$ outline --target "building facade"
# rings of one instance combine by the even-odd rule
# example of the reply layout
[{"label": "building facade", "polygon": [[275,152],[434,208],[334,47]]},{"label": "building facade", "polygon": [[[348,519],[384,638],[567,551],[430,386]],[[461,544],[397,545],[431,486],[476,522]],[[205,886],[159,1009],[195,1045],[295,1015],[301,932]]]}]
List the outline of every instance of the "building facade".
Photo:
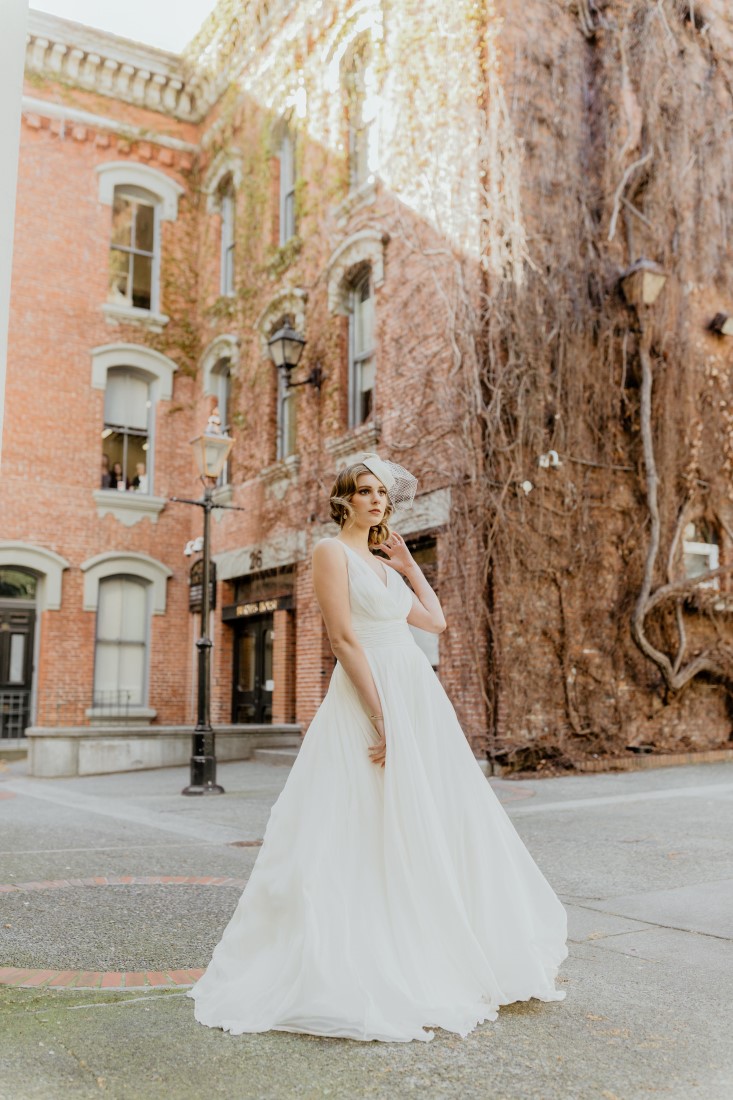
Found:
[{"label": "building facade", "polygon": [[[435,280],[452,296],[456,265],[452,255],[478,226],[468,182],[460,219],[438,170],[418,181],[410,150],[394,133],[403,104],[406,46],[386,38],[379,4],[359,4],[310,22],[312,5],[251,5],[247,26],[227,21],[225,9],[186,60],[36,12],[31,14],[23,115],[0,523],[0,604],[7,644],[3,653],[4,735],[128,726],[150,732],[191,722],[194,711],[199,511],[169,499],[198,494],[189,443],[215,407],[236,444],[216,489],[212,547],[216,569],[212,710],[219,726],[309,726],[334,665],[311,589],[309,559],[314,541],[337,530],[328,519],[328,494],[337,468],[362,451],[380,449],[420,476],[419,500],[399,526],[460,623],[463,601],[444,546],[457,458],[451,436],[453,352],[444,332],[449,313],[435,309]],[[287,319],[308,341],[295,383],[318,371],[321,383],[287,387],[270,359],[267,340]],[[464,687],[464,634],[458,624],[448,636],[419,638],[449,689]],[[480,739],[485,725],[480,685],[459,700],[468,734]],[[310,23],[308,50],[293,46],[293,34]],[[449,244],[435,217],[442,209],[451,235]]]},{"label": "building facade", "polygon": [[[182,58],[33,12],[27,50],[0,505],[0,677],[4,737],[32,727],[60,740],[115,726],[151,739],[194,718],[200,511],[170,499],[199,493],[190,446],[214,408],[236,443],[215,492],[212,706],[218,727],[306,729],[323,696],[333,663],[311,587],[309,557],[315,541],[336,531],[328,517],[328,495],[337,468],[364,450],[377,450],[411,469],[421,479],[416,505],[396,522],[440,594],[450,627],[439,639],[420,636],[475,750],[516,766],[651,749],[725,746],[731,736],[726,572],[695,586],[694,576],[729,566],[731,557],[728,310],[733,298],[727,250],[713,230],[728,209],[730,164],[718,123],[729,97],[733,28],[723,3],[704,4],[705,28],[670,1],[667,16],[640,3],[593,6],[316,0],[222,1]],[[290,388],[269,355],[268,342],[286,321],[307,340]],[[649,275],[666,284],[656,307],[630,289]],[[671,65],[684,142],[668,108],[664,67]],[[660,493],[649,496],[655,454]],[[652,377],[651,415],[640,397]]]}]

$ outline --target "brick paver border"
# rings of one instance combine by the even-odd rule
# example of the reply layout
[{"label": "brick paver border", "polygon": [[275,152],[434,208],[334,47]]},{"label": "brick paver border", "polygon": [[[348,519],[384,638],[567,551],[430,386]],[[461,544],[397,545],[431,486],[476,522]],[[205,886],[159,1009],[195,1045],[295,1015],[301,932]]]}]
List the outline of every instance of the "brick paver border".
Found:
[{"label": "brick paver border", "polygon": [[[34,968],[0,967],[0,984],[17,988],[100,989],[115,991],[139,989],[189,988],[204,973],[203,968],[175,968],[159,971],[109,972],[86,970],[63,970]],[[0,885],[0,893],[24,892],[73,888],[142,885],[178,885],[230,886],[243,889],[247,880],[229,877],[157,876],[97,876],[88,878],[35,881]]]}]

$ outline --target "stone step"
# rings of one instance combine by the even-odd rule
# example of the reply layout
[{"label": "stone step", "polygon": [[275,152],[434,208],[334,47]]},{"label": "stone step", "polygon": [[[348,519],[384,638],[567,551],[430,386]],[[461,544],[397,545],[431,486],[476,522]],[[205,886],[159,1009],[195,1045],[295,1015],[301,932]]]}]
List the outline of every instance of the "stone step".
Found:
[{"label": "stone step", "polygon": [[254,750],[251,759],[257,761],[277,765],[284,765],[291,766],[294,762],[298,753],[298,747],[284,748],[258,748]]}]

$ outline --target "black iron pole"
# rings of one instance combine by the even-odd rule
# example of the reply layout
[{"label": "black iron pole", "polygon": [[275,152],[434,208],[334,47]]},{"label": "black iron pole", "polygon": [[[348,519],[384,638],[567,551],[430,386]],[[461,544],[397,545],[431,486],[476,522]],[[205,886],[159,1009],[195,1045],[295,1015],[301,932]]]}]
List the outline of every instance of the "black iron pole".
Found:
[{"label": "black iron pole", "polygon": [[212,641],[208,636],[210,613],[210,515],[213,507],[212,490],[207,483],[204,488],[204,499],[200,502],[204,515],[203,558],[200,638],[196,642],[198,653],[197,721],[192,738],[192,755],[190,761],[190,784],[180,792],[185,795],[223,794],[225,789],[216,782],[215,736],[210,721],[210,660]]}]

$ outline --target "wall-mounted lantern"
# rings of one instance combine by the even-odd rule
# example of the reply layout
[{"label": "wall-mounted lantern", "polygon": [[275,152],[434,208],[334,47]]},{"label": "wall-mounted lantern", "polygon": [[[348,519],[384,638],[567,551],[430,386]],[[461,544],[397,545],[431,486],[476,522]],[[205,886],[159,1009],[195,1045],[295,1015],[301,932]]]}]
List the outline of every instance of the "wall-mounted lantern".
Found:
[{"label": "wall-mounted lantern", "polygon": [[291,373],[299,364],[306,342],[305,338],[291,327],[289,321],[285,320],[281,328],[270,337],[268,344],[270,355],[277,369],[283,372],[285,390],[305,385],[312,385],[319,391],[322,381],[322,372],[320,366],[316,365],[307,378],[299,382],[291,382]]}]

